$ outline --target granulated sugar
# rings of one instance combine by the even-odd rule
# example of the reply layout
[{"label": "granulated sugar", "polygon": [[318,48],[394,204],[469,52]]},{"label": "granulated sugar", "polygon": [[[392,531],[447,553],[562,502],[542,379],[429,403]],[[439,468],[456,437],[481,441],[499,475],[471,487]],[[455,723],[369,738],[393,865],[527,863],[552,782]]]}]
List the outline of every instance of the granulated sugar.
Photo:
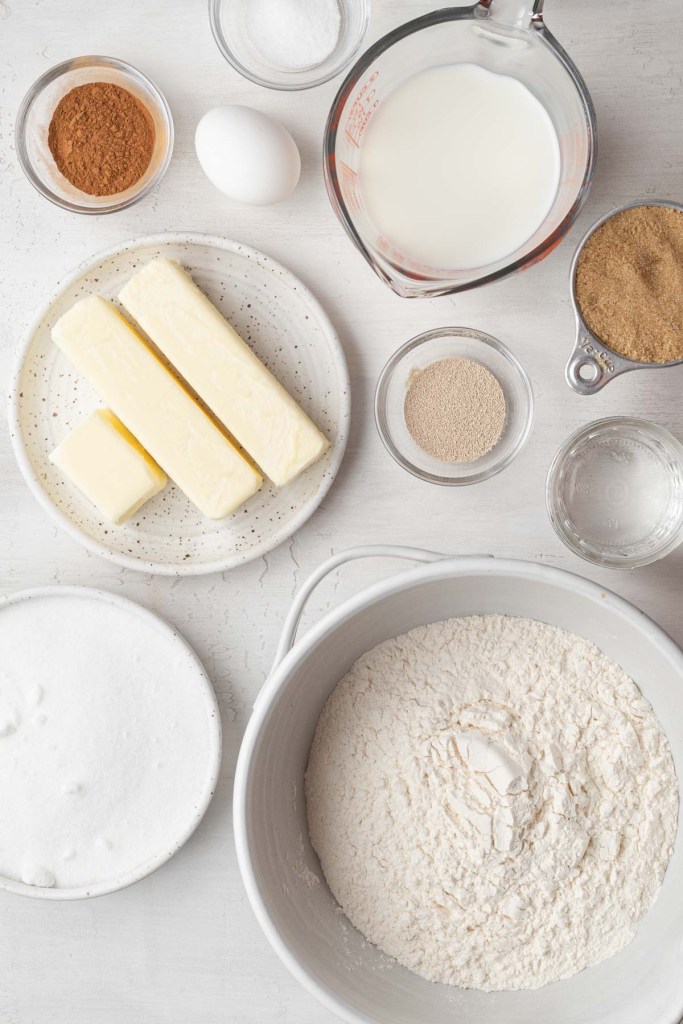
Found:
[{"label": "granulated sugar", "polygon": [[106,884],[135,872],[145,873],[160,855],[172,852],[201,807],[210,773],[212,738],[211,711],[196,683],[197,669],[193,655],[176,638],[168,641],[142,609],[66,592],[61,595],[40,596],[7,605],[0,612],[0,831],[0,875],[31,885],[69,889]]},{"label": "granulated sugar", "polygon": [[327,59],[336,47],[341,27],[341,17],[337,0],[249,0],[244,5],[244,14],[248,33],[254,46],[265,60],[273,65],[293,70],[299,70],[320,64]]},{"label": "granulated sugar", "polygon": [[461,463],[474,461],[489,452],[500,440],[506,417],[506,405],[504,393],[498,380],[487,368],[474,360],[449,358],[440,360],[412,373],[405,400],[404,411],[406,425],[415,442],[431,457],[440,461]]}]

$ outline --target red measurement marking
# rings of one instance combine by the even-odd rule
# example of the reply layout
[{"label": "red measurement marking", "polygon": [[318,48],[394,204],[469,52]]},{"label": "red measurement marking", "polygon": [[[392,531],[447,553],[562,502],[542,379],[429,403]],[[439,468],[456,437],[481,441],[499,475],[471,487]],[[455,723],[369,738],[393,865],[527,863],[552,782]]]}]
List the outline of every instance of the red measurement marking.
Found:
[{"label": "red measurement marking", "polygon": [[358,176],[356,172],[344,162],[339,161],[339,179],[341,192],[347,207],[350,211],[360,212],[362,204],[358,187]]},{"label": "red measurement marking", "polygon": [[361,138],[372,114],[380,103],[372,84],[378,79],[379,72],[375,71],[366,82],[354,100],[349,113],[345,129],[346,138],[354,147],[359,148]]},{"label": "red measurement marking", "polygon": [[401,250],[395,247],[394,244],[387,240],[384,236],[380,235],[376,241],[376,246],[377,250],[388,258],[393,263],[409,271],[413,270],[420,269],[420,265],[415,261],[410,258]]}]

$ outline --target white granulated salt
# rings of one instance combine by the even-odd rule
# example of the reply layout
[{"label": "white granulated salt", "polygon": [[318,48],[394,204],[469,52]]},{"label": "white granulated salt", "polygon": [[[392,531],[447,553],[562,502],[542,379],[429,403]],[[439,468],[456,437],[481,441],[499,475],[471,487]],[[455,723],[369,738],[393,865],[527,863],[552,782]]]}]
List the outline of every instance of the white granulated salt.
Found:
[{"label": "white granulated salt", "polygon": [[252,44],[263,59],[274,66],[290,70],[300,70],[320,64],[334,51],[339,38],[341,23],[340,9],[336,0],[249,0],[244,6],[244,15],[247,32]]},{"label": "white granulated salt", "polygon": [[535,988],[571,975],[614,954],[629,942],[660,888],[675,839],[678,804],[677,782],[668,742],[652,710],[632,680],[592,644],[565,631],[531,620],[494,615],[459,618],[422,627],[383,643],[359,659],[328,699],[317,726],[305,777],[309,832],[331,891],[352,923],[372,942],[405,966],[433,981],[486,990]]}]

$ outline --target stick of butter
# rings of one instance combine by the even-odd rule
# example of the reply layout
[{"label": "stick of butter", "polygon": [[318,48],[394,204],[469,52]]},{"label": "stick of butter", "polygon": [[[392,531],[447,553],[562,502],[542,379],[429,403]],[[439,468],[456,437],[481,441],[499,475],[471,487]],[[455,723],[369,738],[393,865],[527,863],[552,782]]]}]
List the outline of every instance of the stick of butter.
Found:
[{"label": "stick of butter", "polygon": [[50,459],[102,513],[106,519],[115,524],[121,524],[167,485],[167,477],[146,451],[109,409],[97,409],[72,431],[50,454]]},{"label": "stick of butter", "polygon": [[216,426],[111,303],[96,295],[81,300],[59,319],[52,331],[52,338],[115,414],[191,501],[209,518],[219,519],[234,511],[259,489],[263,479]]},{"label": "stick of butter", "polygon": [[173,261],[161,258],[150,262],[124,286],[118,297],[126,309],[265,474],[278,486],[286,484],[319,458],[329,448],[329,442],[181,267]]}]

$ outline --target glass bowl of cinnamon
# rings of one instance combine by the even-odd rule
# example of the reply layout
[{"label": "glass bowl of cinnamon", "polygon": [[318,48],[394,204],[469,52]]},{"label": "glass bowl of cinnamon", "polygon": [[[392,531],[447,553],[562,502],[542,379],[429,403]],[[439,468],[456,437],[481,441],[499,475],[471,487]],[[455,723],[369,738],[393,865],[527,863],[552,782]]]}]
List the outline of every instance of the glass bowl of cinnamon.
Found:
[{"label": "glass bowl of cinnamon", "polygon": [[19,162],[30,183],[45,197],[62,208],[81,214],[104,214],[124,209],[140,201],[155,188],[168,168],[172,154],[174,134],[171,112],[165,99],[154,83],[132,66],[114,58],[99,56],[83,56],[63,62],[50,69],[35,82],[22,101],[16,121],[16,145]]}]

